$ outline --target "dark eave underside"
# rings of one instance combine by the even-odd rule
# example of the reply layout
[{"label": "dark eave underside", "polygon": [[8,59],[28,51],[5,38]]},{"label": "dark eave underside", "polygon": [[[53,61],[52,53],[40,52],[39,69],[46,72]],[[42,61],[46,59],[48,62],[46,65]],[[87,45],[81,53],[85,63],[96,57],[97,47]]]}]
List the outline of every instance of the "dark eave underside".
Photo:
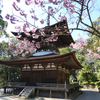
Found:
[{"label": "dark eave underside", "polygon": [[61,55],[53,55],[49,56],[51,55],[47,56],[37,57],[24,58],[12,60],[0,60],[0,64],[2,64],[14,67],[18,68],[22,68],[20,67],[25,64],[30,64],[30,65],[38,63],[52,63],[61,64],[65,64],[68,69],[73,70],[77,69],[81,69],[82,67],[78,61],[77,60],[75,56],[75,53],[73,52],[70,53]]}]

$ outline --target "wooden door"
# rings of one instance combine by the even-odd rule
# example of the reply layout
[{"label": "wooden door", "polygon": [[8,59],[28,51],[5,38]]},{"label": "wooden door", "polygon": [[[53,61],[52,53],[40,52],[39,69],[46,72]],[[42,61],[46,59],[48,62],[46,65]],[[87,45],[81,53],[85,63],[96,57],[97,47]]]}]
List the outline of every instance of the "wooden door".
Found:
[{"label": "wooden door", "polygon": [[33,74],[32,85],[36,85],[36,72],[33,72]]},{"label": "wooden door", "polygon": [[36,79],[37,84],[38,83],[42,83],[43,81],[43,73],[41,72],[37,72]]}]

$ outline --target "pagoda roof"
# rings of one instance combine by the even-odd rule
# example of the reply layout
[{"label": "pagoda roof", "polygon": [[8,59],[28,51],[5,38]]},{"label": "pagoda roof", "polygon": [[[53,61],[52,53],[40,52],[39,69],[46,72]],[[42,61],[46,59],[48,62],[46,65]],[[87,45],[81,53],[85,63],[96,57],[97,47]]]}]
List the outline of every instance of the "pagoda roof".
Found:
[{"label": "pagoda roof", "polygon": [[43,51],[42,49],[42,51],[34,53],[34,54],[26,58],[32,57],[36,57],[43,56],[54,55],[58,55],[58,53],[48,50],[49,51]]},{"label": "pagoda roof", "polygon": [[77,70],[82,68],[81,64],[79,63],[75,56],[75,53],[74,52],[70,52],[70,53],[59,55],[53,55],[43,56],[35,57],[33,56],[32,58],[32,56],[28,58],[23,58],[11,60],[0,60],[0,64],[2,64],[14,67],[19,68],[20,68],[25,64],[34,65],[32,64],[37,64],[42,63],[40,64],[47,63],[53,63],[58,64],[65,65],[67,69],[68,68],[70,70]]},{"label": "pagoda roof", "polygon": [[[53,34],[51,33],[54,32],[54,31],[58,33],[58,40],[54,42],[53,42],[57,48],[61,48],[70,46],[71,43],[74,43],[74,41],[71,35],[70,33],[69,35],[69,28],[68,30],[67,20],[62,20],[64,21],[61,21],[57,23],[50,26],[48,26],[44,27],[45,30],[43,31],[47,34],[45,35],[49,35]],[[29,36],[24,33],[24,32],[12,32],[13,35],[18,36],[18,33],[19,33],[23,36],[22,37],[18,39],[23,40],[25,38],[26,38],[31,42],[33,40],[35,40],[37,42],[41,42],[42,40],[41,41],[41,36],[38,28],[35,33],[36,34],[40,36],[37,38],[38,39],[32,37],[32,36]],[[30,35],[34,34],[32,32],[33,31],[27,32],[31,34]],[[45,37],[43,37],[43,40],[45,40]],[[65,27],[66,25],[66,29]]]}]

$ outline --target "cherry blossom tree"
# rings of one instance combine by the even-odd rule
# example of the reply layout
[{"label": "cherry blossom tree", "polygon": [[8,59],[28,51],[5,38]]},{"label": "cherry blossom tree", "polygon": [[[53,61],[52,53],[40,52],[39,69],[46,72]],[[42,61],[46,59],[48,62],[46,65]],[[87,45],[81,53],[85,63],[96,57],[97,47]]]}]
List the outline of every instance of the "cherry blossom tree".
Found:
[{"label": "cherry blossom tree", "polygon": [[[85,60],[89,63],[96,63],[94,62],[98,59],[100,59],[100,48],[98,45],[96,52],[92,47],[92,50],[89,46],[88,41],[84,39],[84,33],[82,37],[79,33],[79,37],[75,44],[71,43],[70,46],[74,49],[79,51],[83,51],[82,50],[85,51],[83,53],[85,57]],[[92,44],[93,43],[89,44],[92,45]],[[84,50],[83,50],[83,49],[84,49]]]},{"label": "cherry blossom tree", "polygon": [[[70,34],[75,30],[79,30],[91,33],[92,34],[94,34],[94,31],[97,36],[99,36],[99,31],[93,26],[92,21],[91,13],[89,13],[93,10],[95,1],[91,0],[22,0],[14,0],[14,2],[12,2],[13,10],[14,8],[12,15],[8,14],[6,15],[6,19],[8,19],[12,24],[16,24],[19,23],[19,26],[16,26],[15,28],[18,32],[18,36],[14,37],[17,39],[21,38],[22,36],[21,32],[24,32],[26,35],[36,39],[41,36],[43,37],[47,37],[43,41],[49,42],[47,41],[57,41],[58,37],[58,36],[63,34],[63,32],[59,32],[60,29],[63,28],[67,30],[66,34],[63,35],[69,35],[70,32]],[[13,56],[17,56],[17,54],[23,53],[22,56],[25,56],[28,52],[32,52],[32,48],[36,48],[34,49],[40,48],[40,42],[32,41],[31,42],[24,38],[22,43],[15,44],[11,42],[8,44],[10,45],[9,49],[14,49],[12,48],[16,46],[17,51],[12,51]],[[52,30],[51,34],[47,36],[48,30],[45,31],[45,28],[42,28],[48,25],[51,25],[60,21],[66,20],[67,18],[68,25],[73,24],[76,26],[73,28],[69,28],[68,30],[68,26],[55,26],[55,30]],[[88,44],[86,42],[82,40],[77,40],[79,41],[78,45],[84,45]],[[88,19],[89,23],[87,23],[85,22],[85,18]],[[25,5],[25,8],[21,8],[24,6],[19,5],[21,4]],[[36,31],[38,29],[39,34],[38,35]],[[88,28],[92,29],[93,31],[89,30]],[[16,10],[17,14],[14,13]],[[32,32],[32,34],[29,33]],[[25,51],[23,50],[24,48],[25,50]],[[80,43],[82,44],[79,44]]]}]

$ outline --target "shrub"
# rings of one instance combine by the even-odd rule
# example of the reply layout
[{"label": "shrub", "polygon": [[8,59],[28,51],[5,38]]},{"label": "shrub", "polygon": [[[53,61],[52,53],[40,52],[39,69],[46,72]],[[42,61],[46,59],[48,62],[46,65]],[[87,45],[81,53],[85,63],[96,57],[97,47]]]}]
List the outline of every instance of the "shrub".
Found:
[{"label": "shrub", "polygon": [[98,81],[96,82],[95,83],[96,86],[100,86],[100,81]]},{"label": "shrub", "polygon": [[4,87],[3,86],[3,82],[0,83],[0,88]]},{"label": "shrub", "polygon": [[82,86],[82,83],[80,81],[79,84],[80,85]]},{"label": "shrub", "polygon": [[100,72],[98,72],[97,74],[97,78],[100,82]]},{"label": "shrub", "polygon": [[90,82],[90,85],[95,85],[95,83],[94,82]]},{"label": "shrub", "polygon": [[83,85],[89,85],[88,81],[86,81],[81,84]]},{"label": "shrub", "polygon": [[78,84],[78,82],[72,82],[72,84]]}]

